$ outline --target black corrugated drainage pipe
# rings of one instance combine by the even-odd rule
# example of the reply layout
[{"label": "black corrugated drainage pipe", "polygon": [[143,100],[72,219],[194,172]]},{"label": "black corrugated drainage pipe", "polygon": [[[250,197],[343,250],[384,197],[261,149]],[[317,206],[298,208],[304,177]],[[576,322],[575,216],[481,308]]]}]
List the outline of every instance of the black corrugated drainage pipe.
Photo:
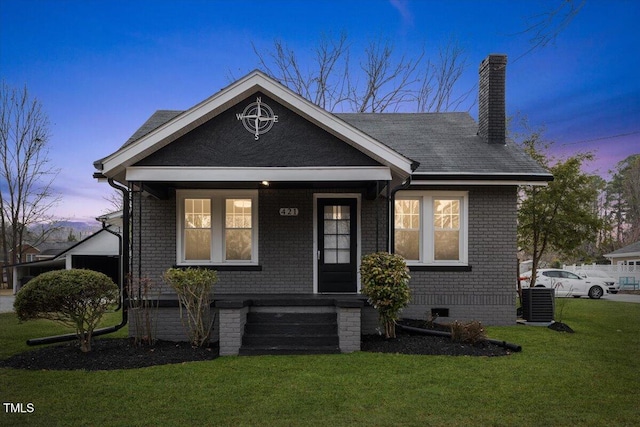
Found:
[{"label": "black corrugated drainage pipe", "polygon": [[[122,309],[122,319],[120,324],[109,327],[98,329],[93,331],[93,337],[104,335],[118,331],[128,323],[128,317],[127,306],[125,303],[127,299],[125,283],[128,277],[129,263],[129,192],[127,188],[114,183],[113,179],[109,178],[108,182],[110,186],[123,193],[123,225],[122,236],[118,236],[120,240],[120,261],[121,265],[120,272],[120,298],[119,305]],[[68,334],[30,339],[26,341],[27,345],[34,346],[75,340],[79,337],[74,333]]]},{"label": "black corrugated drainage pipe", "polygon": [[[451,338],[451,333],[449,332],[433,330],[419,328],[407,326],[401,324],[397,324],[397,327],[406,331],[426,335],[444,337]],[[519,345],[510,343],[503,341],[492,339],[485,340],[490,343],[507,349],[516,352],[522,351],[522,347]]]}]

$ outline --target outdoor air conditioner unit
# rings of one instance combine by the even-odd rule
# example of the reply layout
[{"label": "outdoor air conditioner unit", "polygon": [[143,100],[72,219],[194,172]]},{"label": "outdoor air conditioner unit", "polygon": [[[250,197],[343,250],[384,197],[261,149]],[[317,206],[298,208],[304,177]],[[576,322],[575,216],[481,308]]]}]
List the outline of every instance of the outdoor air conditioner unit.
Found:
[{"label": "outdoor air conditioner unit", "polygon": [[553,288],[537,287],[522,290],[522,299],[523,317],[525,321],[532,322],[552,322],[554,319],[554,309],[555,301]]}]

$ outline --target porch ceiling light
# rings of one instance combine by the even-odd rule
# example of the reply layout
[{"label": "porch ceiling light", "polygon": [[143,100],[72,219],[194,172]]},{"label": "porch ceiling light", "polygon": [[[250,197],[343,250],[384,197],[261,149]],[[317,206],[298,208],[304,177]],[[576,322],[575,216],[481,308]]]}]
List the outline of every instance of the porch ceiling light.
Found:
[{"label": "porch ceiling light", "polygon": [[260,183],[264,186],[268,187],[270,185],[269,181],[264,180]]}]

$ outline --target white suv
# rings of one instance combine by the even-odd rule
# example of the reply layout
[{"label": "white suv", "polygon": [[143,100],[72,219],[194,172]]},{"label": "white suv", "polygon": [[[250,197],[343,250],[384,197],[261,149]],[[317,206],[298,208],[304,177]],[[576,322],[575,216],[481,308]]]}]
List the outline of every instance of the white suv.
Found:
[{"label": "white suv", "polygon": [[[541,287],[554,288],[556,296],[561,297],[567,297],[572,296],[578,298],[582,296],[587,296],[593,299],[598,299],[608,292],[608,287],[603,281],[585,278],[580,277],[576,274],[569,271],[557,269],[538,269],[537,273],[535,287]],[[523,288],[530,287],[531,270],[521,275],[521,283]]]}]

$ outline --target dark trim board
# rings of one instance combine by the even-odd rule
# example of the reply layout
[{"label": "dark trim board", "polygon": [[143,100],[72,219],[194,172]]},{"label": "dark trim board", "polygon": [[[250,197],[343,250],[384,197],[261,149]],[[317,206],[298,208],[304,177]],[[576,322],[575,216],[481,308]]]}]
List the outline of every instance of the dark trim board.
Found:
[{"label": "dark trim board", "polygon": [[469,265],[467,266],[408,266],[410,271],[422,271],[443,272],[471,272],[473,267]]},{"label": "dark trim board", "polygon": [[206,264],[208,265],[174,265],[173,268],[181,269],[194,268],[200,268],[219,271],[262,271],[262,266],[260,265],[212,265]]}]

